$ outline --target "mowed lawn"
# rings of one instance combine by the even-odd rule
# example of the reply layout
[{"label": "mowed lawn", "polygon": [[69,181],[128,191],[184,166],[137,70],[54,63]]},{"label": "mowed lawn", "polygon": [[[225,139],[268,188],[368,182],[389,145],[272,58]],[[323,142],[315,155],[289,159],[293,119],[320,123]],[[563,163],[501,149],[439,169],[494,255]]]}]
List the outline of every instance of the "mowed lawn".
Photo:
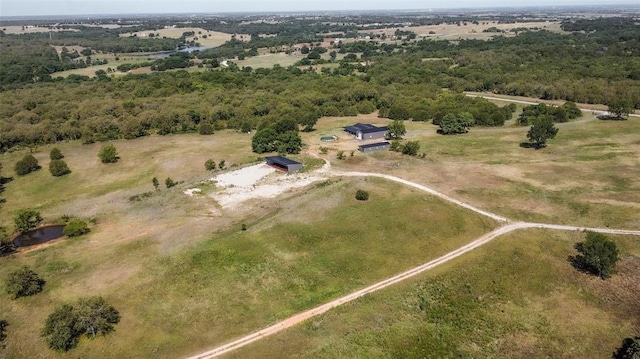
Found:
[{"label": "mowed lawn", "polygon": [[609,358],[625,338],[639,335],[640,295],[637,285],[640,281],[640,244],[637,237],[613,236],[622,252],[617,274],[607,281],[576,271],[567,260],[568,256],[576,254],[573,243],[584,240],[584,234],[537,230],[529,230],[511,233],[419,277],[362,298],[283,332],[257,342],[223,357],[228,358],[528,358]]},{"label": "mowed lawn", "polygon": [[[183,225],[191,223],[182,203],[186,196],[163,190],[146,204],[124,205],[112,216],[128,226],[127,212],[137,217],[141,206],[153,206],[162,198],[171,199],[177,208],[174,219],[157,224],[151,217],[146,225],[184,228],[184,236],[174,232],[174,238],[160,240],[153,235],[138,233],[132,238],[112,238],[100,228],[102,222],[121,233],[124,229],[106,219],[99,221],[95,232],[84,238],[63,241],[44,248],[0,259],[0,279],[21,265],[28,264],[47,281],[44,292],[33,297],[14,300],[0,294],[0,305],[9,324],[6,352],[9,357],[30,357],[173,358],[197,353],[235,338],[428,261],[463,245],[495,227],[493,222],[413,189],[378,179],[333,179],[312,186],[296,195],[269,202],[268,206],[276,206],[269,216],[249,222],[248,231],[240,231],[240,224],[224,228],[210,227],[208,239],[193,242],[171,252],[162,251],[166,241],[189,242],[192,229]],[[102,295],[121,312],[122,318],[113,334],[93,340],[83,339],[77,348],[63,355],[50,351],[38,334],[47,315],[58,305],[85,295]],[[357,187],[369,191],[370,199],[364,203],[354,199]]]}]

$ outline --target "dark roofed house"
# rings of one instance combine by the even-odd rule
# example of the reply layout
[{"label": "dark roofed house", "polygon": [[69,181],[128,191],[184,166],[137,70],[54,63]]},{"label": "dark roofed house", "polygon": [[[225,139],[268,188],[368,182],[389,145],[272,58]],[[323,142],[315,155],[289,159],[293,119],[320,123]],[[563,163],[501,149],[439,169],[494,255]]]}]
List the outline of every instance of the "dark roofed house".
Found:
[{"label": "dark roofed house", "polygon": [[359,151],[364,152],[369,152],[387,149],[391,148],[390,147],[390,142],[384,141],[385,142],[380,142],[376,143],[361,145],[358,147]]},{"label": "dark roofed house", "polygon": [[303,166],[302,163],[298,162],[282,156],[272,156],[270,157],[266,157],[266,163],[271,166],[289,173],[296,172],[302,169]]},{"label": "dark roofed house", "polygon": [[356,139],[360,140],[364,140],[380,138],[384,138],[387,134],[388,128],[387,126],[379,127],[369,124],[356,123],[355,125],[343,127],[345,131],[355,136]]}]

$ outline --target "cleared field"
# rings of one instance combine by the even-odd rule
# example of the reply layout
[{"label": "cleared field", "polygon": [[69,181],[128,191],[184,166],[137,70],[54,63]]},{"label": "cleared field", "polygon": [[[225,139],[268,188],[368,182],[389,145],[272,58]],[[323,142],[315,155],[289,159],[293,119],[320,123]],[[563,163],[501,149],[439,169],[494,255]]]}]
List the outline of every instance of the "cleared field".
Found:
[{"label": "cleared field", "polygon": [[[233,34],[229,34],[220,32],[207,30],[201,28],[190,27],[186,28],[170,28],[154,30],[149,30],[120,34],[121,37],[137,36],[138,37],[149,37],[150,34],[154,34],[157,37],[161,38],[165,37],[170,38],[180,38],[186,32],[194,32],[194,35],[187,37],[187,41],[195,41],[206,47],[219,46],[232,39]],[[250,39],[250,35],[244,34],[237,34],[236,38],[241,41],[247,41]],[[206,38],[202,37],[206,34]]]},{"label": "cleared field", "polygon": [[[335,160],[336,150],[343,150],[348,156],[360,143],[341,130],[342,126],[359,122],[369,122],[383,125],[388,122],[373,115],[323,119],[318,124],[318,135],[313,135],[308,141],[319,154],[321,146],[331,149],[324,157],[332,160],[335,167],[340,169],[388,173],[428,185],[445,193],[507,217],[521,220],[580,225],[607,226],[634,229],[640,228],[640,220],[637,215],[640,208],[640,131],[637,117],[624,121],[603,121],[594,119],[557,125],[560,130],[556,138],[550,141],[547,148],[537,150],[519,147],[525,141],[528,127],[511,126],[502,128],[472,128],[468,134],[453,136],[441,136],[436,133],[437,127],[429,123],[407,122],[408,139],[419,141],[422,152],[426,153],[426,159],[414,158],[387,151],[365,154],[356,151],[354,156],[342,161]],[[336,134],[340,139],[335,143],[322,143],[318,137],[326,134]]]},{"label": "cleared field", "polygon": [[[122,194],[125,183],[113,180],[126,171],[132,188],[154,174],[136,177],[146,166],[142,161],[153,162],[155,166],[175,164],[170,173],[178,173],[178,169],[196,165],[196,160],[184,158],[184,164],[161,161],[160,156],[153,155],[153,147],[134,164],[122,144],[117,144],[122,160],[107,173],[88,168],[73,173],[94,172],[94,180],[103,182],[105,194],[101,195],[67,184],[75,194],[57,198],[87,215],[91,204],[101,206],[96,229],[87,238],[64,241],[1,260],[0,277],[22,264],[30,264],[47,280],[46,291],[34,297],[13,301],[1,295],[0,302],[11,325],[7,341],[9,355],[48,357],[134,357],[173,358],[197,352],[216,343],[223,343],[239,335],[429,260],[458,247],[494,227],[493,222],[409,188],[376,179],[331,180],[288,194],[283,198],[248,204],[239,214],[224,213],[237,221],[224,224],[212,220],[204,208],[216,205],[205,197],[187,197],[180,192],[163,190],[145,202],[130,204]],[[93,340],[83,340],[78,348],[65,355],[49,352],[37,335],[47,313],[62,301],[71,300],[87,293],[103,295],[122,313],[122,321],[111,335]],[[367,203],[354,200],[355,187],[368,190],[371,196]],[[173,158],[181,158],[173,145],[160,152]],[[55,190],[42,186],[35,189],[33,196],[38,197]],[[63,148],[71,167],[75,153],[71,148]],[[248,231],[240,231],[239,219],[250,226]],[[180,151],[198,151],[186,143]],[[21,187],[22,183],[12,183],[11,200],[14,187]]]},{"label": "cleared field", "polygon": [[[419,38],[431,38],[443,40],[474,39],[480,39],[485,40],[498,35],[509,36],[515,36],[515,32],[509,30],[518,28],[537,29],[542,29],[554,32],[564,33],[560,27],[560,22],[530,22],[518,23],[500,24],[497,22],[484,22],[477,24],[469,23],[459,25],[453,24],[447,24],[405,27],[400,30],[415,32]],[[386,34],[389,39],[394,35],[396,28],[388,29],[380,29],[361,31],[363,33]],[[493,27],[503,31],[502,33],[490,32],[482,32]]]},{"label": "cleared field", "polygon": [[13,25],[11,26],[4,26],[0,27],[1,30],[7,34],[17,34],[40,33],[53,32],[64,31],[80,31],[76,29],[71,29],[51,28],[36,26],[25,26]]},{"label": "cleared field", "polygon": [[465,256],[425,274],[418,278],[360,299],[274,336],[264,339],[230,354],[224,358],[433,358],[456,357],[511,358],[609,358],[625,337],[636,335],[640,328],[637,318],[640,313],[640,295],[636,288],[627,284],[640,282],[640,245],[636,238],[612,237],[623,250],[618,274],[606,281],[575,271],[566,258],[575,254],[574,243],[584,239],[579,233],[562,233],[538,230],[528,230],[513,233],[490,243]]}]

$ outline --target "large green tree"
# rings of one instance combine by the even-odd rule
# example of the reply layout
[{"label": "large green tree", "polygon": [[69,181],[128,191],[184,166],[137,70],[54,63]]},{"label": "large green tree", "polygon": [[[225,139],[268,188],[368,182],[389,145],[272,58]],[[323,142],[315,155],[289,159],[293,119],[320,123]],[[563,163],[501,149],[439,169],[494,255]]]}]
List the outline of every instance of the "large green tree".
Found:
[{"label": "large green tree", "polygon": [[583,268],[604,279],[610,277],[615,271],[615,267],[619,259],[619,253],[616,244],[603,234],[595,232],[587,232],[586,240],[576,247],[582,255],[577,257],[577,261]]},{"label": "large green tree", "polygon": [[535,121],[528,132],[527,137],[532,144],[537,148],[541,148],[546,146],[547,141],[555,137],[559,130],[555,126],[551,118],[544,116]]},{"label": "large green tree", "polygon": [[14,300],[21,297],[31,296],[41,292],[43,289],[45,281],[39,277],[37,273],[36,273],[27,266],[24,266],[19,269],[10,273],[9,274],[6,280],[6,292],[11,295]]},{"label": "large green tree", "polygon": [[35,171],[41,168],[36,158],[32,154],[27,154],[21,160],[16,163],[15,168],[16,173],[21,176]]},{"label": "large green tree", "polygon": [[119,158],[118,155],[117,150],[114,145],[110,144],[109,144],[102,146],[98,154],[98,156],[100,159],[102,163],[113,163],[117,162]]},{"label": "large green tree", "polygon": [[615,117],[619,119],[623,117],[628,115],[633,112],[633,105],[631,101],[625,99],[617,98],[609,102],[608,106],[608,110],[611,114],[615,115]]},{"label": "large green tree", "polygon": [[392,121],[388,126],[387,136],[391,139],[398,140],[396,139],[401,139],[406,133],[406,128],[403,120],[397,120],[397,119]]},{"label": "large green tree", "polygon": [[85,298],[80,298],[75,305],[67,304],[62,305],[49,315],[41,332],[41,334],[46,340],[51,349],[62,351],[67,351],[75,347],[82,335],[86,335],[91,338],[101,335],[105,335],[113,331],[114,325],[118,323],[120,319],[120,314],[114,307],[110,305],[101,297],[89,297]]},{"label": "large green tree", "polygon": [[463,112],[458,114],[448,113],[439,121],[440,133],[445,135],[452,134],[460,134],[468,132],[469,128],[473,126],[475,122],[473,116],[467,112]]}]

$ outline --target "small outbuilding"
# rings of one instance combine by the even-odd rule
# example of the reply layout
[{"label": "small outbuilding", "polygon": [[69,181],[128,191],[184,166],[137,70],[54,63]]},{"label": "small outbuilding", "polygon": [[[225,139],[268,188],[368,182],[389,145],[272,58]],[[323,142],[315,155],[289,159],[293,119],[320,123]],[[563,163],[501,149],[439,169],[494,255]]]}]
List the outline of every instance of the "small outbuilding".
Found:
[{"label": "small outbuilding", "polygon": [[347,133],[354,135],[356,139],[360,140],[364,140],[380,138],[384,138],[387,134],[388,130],[388,126],[379,127],[374,125],[368,124],[357,123],[357,124],[350,126],[343,127]]},{"label": "small outbuilding", "polygon": [[302,163],[293,160],[282,156],[269,156],[271,157],[266,157],[266,161],[267,165],[271,166],[277,169],[291,173],[296,172],[302,169],[303,167]]},{"label": "small outbuilding", "polygon": [[390,142],[386,141],[382,142],[368,144],[358,146],[359,151],[364,152],[369,152],[388,149],[390,148]]}]

